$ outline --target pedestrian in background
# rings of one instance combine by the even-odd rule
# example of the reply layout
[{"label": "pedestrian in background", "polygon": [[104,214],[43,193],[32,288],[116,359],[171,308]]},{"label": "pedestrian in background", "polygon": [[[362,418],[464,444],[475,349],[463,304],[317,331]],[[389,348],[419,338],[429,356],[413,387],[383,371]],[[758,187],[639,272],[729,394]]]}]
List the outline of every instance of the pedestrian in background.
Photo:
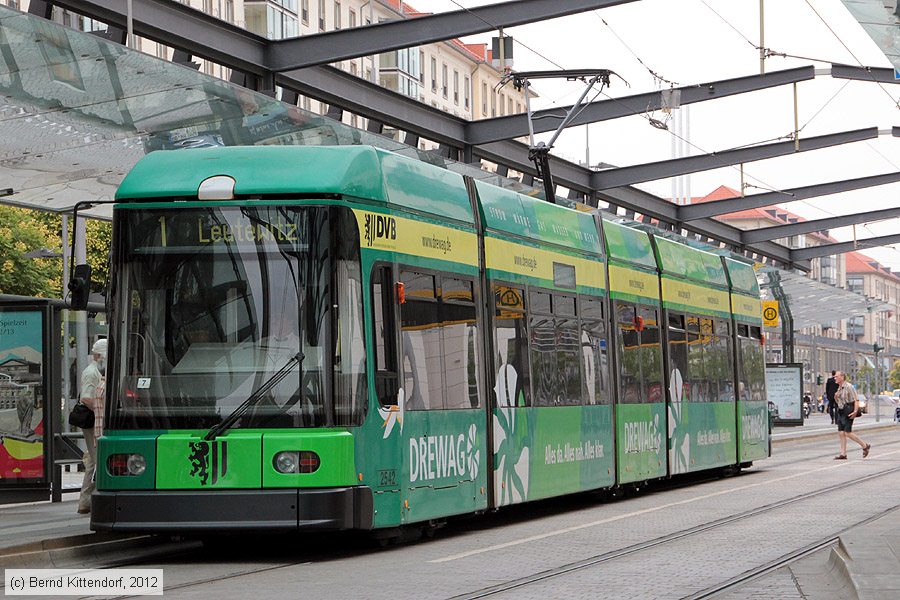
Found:
[{"label": "pedestrian in background", "polygon": [[827,407],[828,413],[831,418],[831,423],[834,424],[836,420],[835,409],[836,406],[835,401],[835,393],[838,388],[835,378],[836,371],[832,370],[831,375],[826,382],[825,389],[825,393],[827,401]]},{"label": "pedestrian in background", "polygon": [[859,403],[857,393],[853,385],[846,381],[844,374],[838,370],[834,377],[839,389],[835,392],[836,414],[840,443],[840,454],[834,458],[840,460],[847,459],[846,448],[848,438],[856,442],[863,450],[862,454],[863,458],[867,457],[872,446],[866,443],[852,432],[853,420],[860,415]]},{"label": "pedestrian in background", "polygon": [[95,488],[96,452],[96,440],[102,433],[102,426],[105,390],[105,367],[107,351],[107,339],[99,339],[92,347],[92,361],[82,373],[82,383],[80,397],[80,402],[94,411],[94,427],[82,429],[86,446],[86,451],[83,456],[85,470],[77,510],[78,514],[88,514],[91,510],[91,496]]}]

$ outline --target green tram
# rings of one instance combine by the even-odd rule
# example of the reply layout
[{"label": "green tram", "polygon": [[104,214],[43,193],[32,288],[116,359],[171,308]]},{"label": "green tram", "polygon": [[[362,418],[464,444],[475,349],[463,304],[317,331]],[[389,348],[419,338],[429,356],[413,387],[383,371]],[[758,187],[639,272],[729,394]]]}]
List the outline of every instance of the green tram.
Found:
[{"label": "green tram", "polygon": [[150,153],[136,165],[118,190],[114,214],[110,307],[111,326],[105,431],[99,441],[97,481],[90,526],[96,530],[205,533],[233,530],[321,530],[394,528],[409,524],[432,525],[451,516],[586,490],[618,489],[691,471],[740,468],[769,455],[758,286],[751,267],[633,229],[467,178],[437,167],[366,146],[336,147],[238,147]]}]

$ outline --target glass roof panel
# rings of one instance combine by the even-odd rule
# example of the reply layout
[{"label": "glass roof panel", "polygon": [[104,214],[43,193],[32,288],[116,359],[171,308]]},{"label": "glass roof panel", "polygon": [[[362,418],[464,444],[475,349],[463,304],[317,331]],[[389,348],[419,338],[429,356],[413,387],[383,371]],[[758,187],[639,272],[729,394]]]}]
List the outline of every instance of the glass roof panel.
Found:
[{"label": "glass roof panel", "polygon": [[[0,6],[0,187],[14,189],[14,195],[3,198],[3,203],[55,211],[68,211],[79,201],[109,201],[128,170],[146,153],[154,150],[243,145],[338,145],[367,144],[421,160],[473,178],[533,196],[541,196],[540,191],[515,181],[396,142],[388,137],[360,130],[188,68],[34,16]],[[91,211],[94,217],[110,217],[111,208],[101,205]],[[558,198],[560,204],[572,206],[573,202]]]},{"label": "glass roof panel", "polygon": [[764,265],[759,269],[762,279],[762,298],[767,299],[776,299],[776,288],[780,286],[781,293],[787,300],[794,322],[794,329],[798,330],[807,326],[832,324],[844,319],[865,315],[868,311],[879,312],[891,309],[891,305],[869,299],[860,294],[817,281],[796,272],[778,270]]},{"label": "glass roof panel", "polygon": [[[458,163],[366,131],[360,130],[177,64],[125,48],[94,35],[69,29],[41,18],[0,6],[0,188],[13,188],[15,194],[0,199],[2,203],[56,211],[68,211],[78,202],[111,200],[124,176],[144,154],[154,150],[220,146],[275,144],[282,145],[367,144],[409,156],[491,184],[536,197],[543,197],[543,191],[480,169],[477,165]],[[863,297],[829,286],[811,292],[807,286],[823,286],[800,275],[786,274],[781,282],[794,308],[798,328],[807,323],[832,321],[866,312],[868,305]],[[108,205],[91,210],[93,217],[108,218],[112,212]],[[573,208],[575,202],[557,196],[556,203]]]},{"label": "glass roof panel", "polygon": [[896,70],[900,73],[900,11],[900,5],[894,0],[848,0],[843,0],[844,5],[891,62]]}]

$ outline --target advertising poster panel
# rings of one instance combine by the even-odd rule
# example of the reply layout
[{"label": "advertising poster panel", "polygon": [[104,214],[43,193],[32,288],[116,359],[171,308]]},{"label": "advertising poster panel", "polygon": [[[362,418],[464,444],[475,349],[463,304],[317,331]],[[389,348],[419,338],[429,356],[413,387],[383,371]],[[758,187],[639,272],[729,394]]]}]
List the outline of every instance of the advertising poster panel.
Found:
[{"label": "advertising poster panel", "polygon": [[799,363],[770,363],[766,364],[765,376],[766,392],[770,403],[774,403],[777,411],[776,423],[793,424],[802,424],[802,375],[803,365]]},{"label": "advertising poster panel", "polygon": [[0,307],[0,489],[13,487],[17,484],[37,484],[45,481],[45,401],[46,395],[45,334],[47,323],[47,311],[36,307]]}]

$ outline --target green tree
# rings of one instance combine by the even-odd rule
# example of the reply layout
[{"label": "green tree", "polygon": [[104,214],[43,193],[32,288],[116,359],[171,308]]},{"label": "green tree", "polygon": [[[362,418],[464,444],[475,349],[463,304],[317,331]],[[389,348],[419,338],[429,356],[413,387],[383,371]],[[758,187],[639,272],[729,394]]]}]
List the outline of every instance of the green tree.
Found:
[{"label": "green tree", "polygon": [[863,393],[869,394],[872,392],[873,384],[873,379],[875,375],[875,370],[867,364],[863,364],[857,371],[855,381],[852,381],[857,390]]},{"label": "green tree", "polygon": [[61,278],[61,264],[59,259],[33,259],[25,256],[28,252],[42,248],[55,248],[59,246],[58,235],[41,219],[35,218],[34,211],[0,205],[0,293],[39,297],[53,297],[58,295]]},{"label": "green tree", "polygon": [[900,388],[900,361],[895,361],[893,367],[888,376],[890,384],[891,389],[896,389]]},{"label": "green tree", "polygon": [[[40,297],[50,297],[61,298],[65,295],[62,289],[62,262],[60,258],[32,259],[24,255],[29,252],[41,248],[61,250],[62,238],[62,219],[59,214],[9,207],[0,206],[0,293]],[[86,244],[87,260],[92,268],[92,291],[102,293],[106,286],[108,274],[108,257],[111,238],[111,224],[105,221],[88,220],[86,227]],[[72,227],[70,218],[68,240],[72,239]]]}]

